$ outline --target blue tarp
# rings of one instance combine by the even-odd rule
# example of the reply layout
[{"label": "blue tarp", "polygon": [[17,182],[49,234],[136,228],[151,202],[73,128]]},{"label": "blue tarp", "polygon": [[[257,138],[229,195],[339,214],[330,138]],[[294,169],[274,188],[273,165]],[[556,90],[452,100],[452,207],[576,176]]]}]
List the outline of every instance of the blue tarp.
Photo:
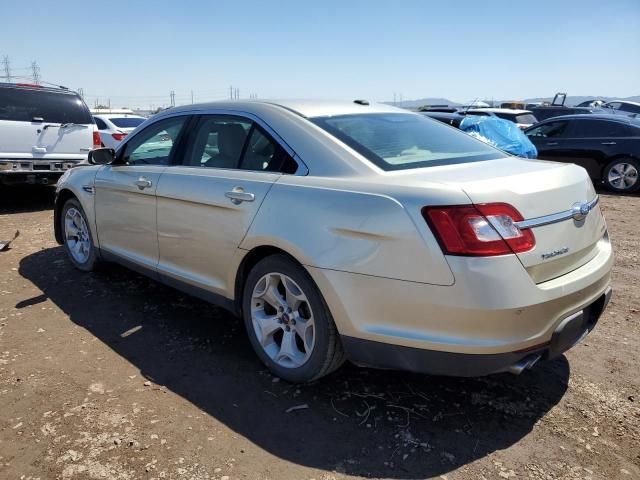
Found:
[{"label": "blue tarp", "polygon": [[461,122],[459,128],[465,132],[513,155],[526,158],[537,158],[537,153],[536,148],[523,132],[519,129],[517,125],[511,121],[492,116],[481,116],[467,115]]}]

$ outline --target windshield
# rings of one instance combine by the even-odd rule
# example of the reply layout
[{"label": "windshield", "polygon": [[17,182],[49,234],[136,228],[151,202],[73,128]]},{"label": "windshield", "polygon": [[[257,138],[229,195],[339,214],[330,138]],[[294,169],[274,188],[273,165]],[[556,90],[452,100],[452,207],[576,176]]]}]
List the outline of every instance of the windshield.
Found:
[{"label": "windshield", "polygon": [[120,128],[135,128],[146,120],[145,118],[133,117],[122,117],[120,118],[109,118],[110,121],[116,126]]},{"label": "windshield", "polygon": [[311,121],[355,150],[377,166],[385,170],[398,170],[459,163],[465,163],[506,157],[504,153],[455,129],[421,115],[398,113],[378,113],[376,114],[359,114],[312,118]]},{"label": "windshield", "polygon": [[46,90],[18,88],[0,88],[0,120],[31,122],[36,118],[41,118],[43,122],[60,123],[93,124],[93,120],[88,109],[80,97],[74,94],[64,92],[54,92]]}]

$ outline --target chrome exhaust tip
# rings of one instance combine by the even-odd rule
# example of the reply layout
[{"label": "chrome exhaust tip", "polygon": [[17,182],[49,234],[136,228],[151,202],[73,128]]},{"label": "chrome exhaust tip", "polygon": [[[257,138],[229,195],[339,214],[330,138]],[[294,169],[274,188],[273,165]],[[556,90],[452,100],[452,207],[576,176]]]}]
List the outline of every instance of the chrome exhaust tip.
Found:
[{"label": "chrome exhaust tip", "polygon": [[506,371],[513,374],[518,375],[523,371],[531,368],[539,361],[542,356],[541,354],[533,354],[525,357],[513,365],[509,366]]}]

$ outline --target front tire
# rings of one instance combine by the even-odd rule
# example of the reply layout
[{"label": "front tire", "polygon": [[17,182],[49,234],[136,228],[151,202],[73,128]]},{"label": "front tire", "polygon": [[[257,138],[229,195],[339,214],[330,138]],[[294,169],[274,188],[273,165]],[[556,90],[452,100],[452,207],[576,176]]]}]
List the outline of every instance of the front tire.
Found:
[{"label": "front tire", "polygon": [[307,272],[297,263],[285,255],[272,255],[258,262],[250,272],[245,283],[243,294],[243,317],[250,341],[257,355],[272,373],[292,383],[300,383],[312,381],[325,375],[338,368],[344,361],[345,356],[335,324],[320,292]]},{"label": "front tire", "polygon": [[63,207],[60,219],[60,226],[63,237],[64,245],[70,260],[74,265],[78,269],[86,272],[94,270],[98,262],[97,250],[89,228],[89,223],[82,207],[78,200],[73,198],[66,201]]},{"label": "front tire", "polygon": [[609,163],[605,168],[603,172],[603,181],[609,190],[620,193],[630,193],[634,192],[640,188],[640,162],[634,159],[628,158],[619,158]]}]

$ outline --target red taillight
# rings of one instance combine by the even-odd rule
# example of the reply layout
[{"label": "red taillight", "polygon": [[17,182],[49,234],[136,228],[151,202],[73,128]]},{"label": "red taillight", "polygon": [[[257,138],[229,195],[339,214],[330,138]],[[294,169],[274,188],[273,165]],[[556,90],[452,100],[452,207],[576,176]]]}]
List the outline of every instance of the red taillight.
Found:
[{"label": "red taillight", "polygon": [[111,136],[117,141],[121,141],[128,135],[125,133],[113,133]]},{"label": "red taillight", "polygon": [[101,142],[99,131],[95,130],[93,132],[93,147],[96,148],[100,148],[102,143]]},{"label": "red taillight", "polygon": [[514,223],[523,220],[522,215],[512,206],[502,203],[435,207],[424,207],[421,212],[432,230],[445,254],[465,256],[491,256],[525,252],[535,247],[535,239],[531,230],[518,228]]}]

